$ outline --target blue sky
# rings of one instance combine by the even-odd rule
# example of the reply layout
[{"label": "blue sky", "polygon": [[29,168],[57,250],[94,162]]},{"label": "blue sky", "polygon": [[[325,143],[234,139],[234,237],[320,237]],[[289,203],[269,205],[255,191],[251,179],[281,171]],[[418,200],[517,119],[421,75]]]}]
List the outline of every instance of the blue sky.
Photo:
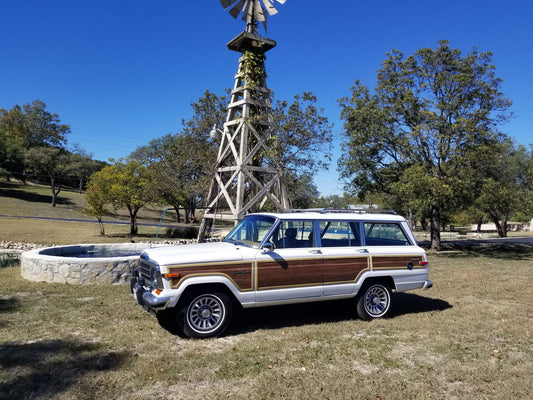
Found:
[{"label": "blue sky", "polygon": [[[124,157],[154,138],[179,131],[182,119],[191,118],[191,106],[207,89],[218,94],[233,86],[239,55],[226,49],[226,43],[244,29],[244,23],[231,17],[221,6],[219,0],[0,0],[0,108],[7,109],[39,99],[45,102],[49,111],[59,114],[62,122],[71,125],[72,133],[68,139],[69,145],[77,144],[100,160]],[[319,173],[314,180],[323,195],[342,194],[342,182],[338,181],[336,161],[340,153],[339,139],[342,127],[337,100],[349,94],[353,83],[357,78],[371,88],[375,86],[377,70],[389,51],[396,49],[408,55],[423,47],[437,48],[439,39],[449,40],[450,46],[468,53],[474,46],[480,51],[492,51],[497,76],[503,79],[503,93],[513,101],[514,119],[501,129],[522,145],[533,143],[532,126],[533,0],[360,0],[319,1],[315,0],[287,0],[284,5],[276,5],[280,13],[270,18],[267,35],[260,26],[260,34],[277,41],[277,46],[267,54],[268,85],[279,99],[290,99],[295,95],[309,90],[316,95],[325,114],[335,125],[336,149],[330,170]]]}]

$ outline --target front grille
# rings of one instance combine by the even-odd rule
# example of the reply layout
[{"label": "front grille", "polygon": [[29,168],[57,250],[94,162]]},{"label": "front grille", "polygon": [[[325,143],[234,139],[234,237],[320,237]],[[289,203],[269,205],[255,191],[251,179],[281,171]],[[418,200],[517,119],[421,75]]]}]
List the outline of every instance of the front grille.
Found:
[{"label": "front grille", "polygon": [[158,269],[156,265],[148,261],[145,255],[143,254],[140,259],[139,264],[139,276],[144,279],[144,285],[153,288],[157,288],[157,285],[159,273]]}]

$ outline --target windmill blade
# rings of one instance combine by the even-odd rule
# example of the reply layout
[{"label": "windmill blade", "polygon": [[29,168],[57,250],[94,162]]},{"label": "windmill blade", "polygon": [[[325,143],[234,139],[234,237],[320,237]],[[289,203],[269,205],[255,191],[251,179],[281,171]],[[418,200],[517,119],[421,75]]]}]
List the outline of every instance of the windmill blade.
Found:
[{"label": "windmill blade", "polygon": [[267,31],[267,15],[268,15],[264,10],[261,4],[261,0],[255,0],[254,16],[256,21],[262,21],[265,32]]},{"label": "windmill blade", "polygon": [[237,4],[229,11],[230,15],[232,15],[233,18],[237,18],[237,17],[242,10],[245,3],[248,3],[248,0],[239,0]]},{"label": "windmill blade", "polygon": [[274,15],[278,12],[274,6],[276,1],[279,3],[284,4],[287,0],[219,0],[225,10],[229,10],[230,15],[234,18],[237,18],[242,11],[242,19],[246,21],[247,25],[256,23],[257,22],[263,22],[266,32],[267,24],[267,19],[268,15]]},{"label": "windmill blade", "polygon": [[266,9],[271,16],[277,13],[279,12],[274,8],[274,6],[270,0],[263,0],[264,5]]},{"label": "windmill blade", "polygon": [[220,0],[221,4],[225,10],[226,9],[229,8],[234,2],[236,0]]},{"label": "windmill blade", "polygon": [[243,11],[242,9],[243,15],[242,19],[247,22],[247,23],[252,21],[253,19],[253,1],[255,0],[246,0],[246,4],[244,6]]},{"label": "windmill blade", "polygon": [[254,4],[253,9],[254,17],[255,21],[266,21],[266,15],[261,5],[261,4],[260,0],[254,0]]}]

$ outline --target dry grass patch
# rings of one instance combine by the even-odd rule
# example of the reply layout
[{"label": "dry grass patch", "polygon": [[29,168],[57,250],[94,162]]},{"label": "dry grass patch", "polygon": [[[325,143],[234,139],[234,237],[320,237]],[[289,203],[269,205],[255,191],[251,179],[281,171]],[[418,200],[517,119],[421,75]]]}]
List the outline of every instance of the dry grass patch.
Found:
[{"label": "dry grass patch", "polygon": [[[41,245],[63,245],[83,243],[96,243],[129,242],[133,240],[137,242],[155,240],[157,227],[149,226],[139,226],[139,230],[137,235],[130,236],[129,231],[129,225],[123,225],[105,224],[105,236],[100,235],[98,224],[94,223],[59,221],[47,221],[31,219],[11,218],[0,218],[0,241],[7,241],[27,243],[33,243]],[[164,234],[164,230],[162,227],[159,233],[160,239]]]},{"label": "dry grass patch", "polygon": [[248,310],[240,312],[226,337],[207,340],[183,340],[160,328],[154,318],[141,310],[130,295],[127,286],[92,287],[28,282],[20,278],[20,267],[0,268],[0,398],[119,399],[288,399],[462,399],[467,398],[490,399],[527,398],[533,391],[530,377],[533,370],[532,309],[533,299],[528,284],[532,277],[533,247],[521,246],[495,251],[491,248],[454,249],[444,254],[430,254],[431,278],[436,286],[429,291],[395,294],[391,317],[369,323],[355,319],[348,301]]}]

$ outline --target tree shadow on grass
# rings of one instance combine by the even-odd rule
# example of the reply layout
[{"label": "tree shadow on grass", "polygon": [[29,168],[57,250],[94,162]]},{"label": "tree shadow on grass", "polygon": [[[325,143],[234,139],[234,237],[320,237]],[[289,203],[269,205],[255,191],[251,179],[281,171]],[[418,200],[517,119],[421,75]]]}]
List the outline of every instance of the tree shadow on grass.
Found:
[{"label": "tree shadow on grass", "polygon": [[[0,300],[0,316],[3,314],[9,314],[17,312],[21,310],[22,306],[21,302],[17,298],[11,297],[2,297]],[[8,327],[12,323],[8,319],[0,318],[0,329],[4,329]]]},{"label": "tree shadow on grass", "polygon": [[442,252],[437,253],[438,257],[455,258],[465,258],[488,257],[497,259],[514,260],[533,260],[533,244],[513,243],[487,243],[483,242],[477,243],[467,243],[453,242],[451,243],[446,243],[443,247]]},{"label": "tree shadow on grass", "polygon": [[[22,189],[16,190],[8,188],[4,186],[0,186],[0,197],[8,197],[20,200],[36,203],[52,204],[52,195],[45,195],[36,193]],[[58,196],[56,200],[56,204],[67,205],[72,205],[73,203],[70,199]]]},{"label": "tree shadow on grass", "polygon": [[0,345],[0,399],[44,399],[53,398],[62,393],[74,384],[80,384],[80,380],[86,375],[118,369],[129,358],[129,354],[124,352],[107,352],[102,350],[99,345],[67,340],[51,340],[31,343],[9,343]]},{"label": "tree shadow on grass", "polygon": [[21,305],[20,301],[16,298],[12,297],[3,297],[5,298],[0,298],[0,314],[3,313],[11,313],[20,310],[21,306]]},{"label": "tree shadow on grass", "polygon": [[[356,318],[355,304],[353,300],[341,300],[337,301],[329,301],[259,308],[242,310],[236,314],[228,334],[233,335],[264,329],[276,329],[326,323],[340,322]],[[430,298],[410,293],[393,293],[391,309],[388,317],[393,318],[401,315],[426,312],[442,311],[452,307],[448,302],[442,300]]]}]

